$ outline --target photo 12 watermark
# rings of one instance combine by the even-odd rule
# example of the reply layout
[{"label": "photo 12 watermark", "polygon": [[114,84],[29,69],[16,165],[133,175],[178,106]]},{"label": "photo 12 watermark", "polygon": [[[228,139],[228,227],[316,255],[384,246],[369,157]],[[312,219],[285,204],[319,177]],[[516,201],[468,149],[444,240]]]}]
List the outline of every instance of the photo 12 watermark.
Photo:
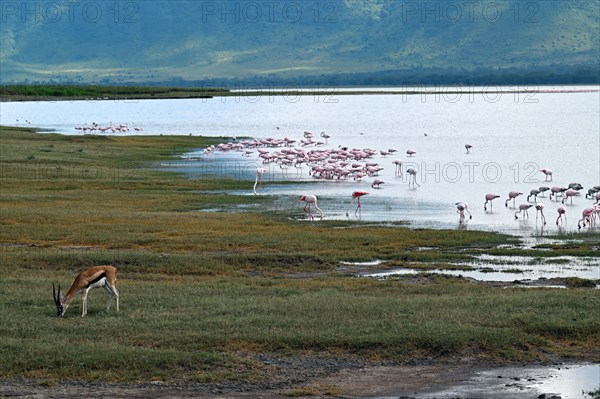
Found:
[{"label": "photo 12 watermark", "polygon": [[131,24],[140,22],[140,12],[143,2],[137,1],[1,1],[0,6],[0,19],[1,23],[16,22],[26,24],[55,23],[80,23],[103,24],[109,23],[120,24]]},{"label": "photo 12 watermark", "polygon": [[528,24],[539,23],[539,18],[540,5],[538,1],[418,1],[403,1],[399,3],[401,14],[401,22],[406,23],[414,22],[427,23],[433,22],[438,23],[442,22],[455,24],[460,23],[473,23],[477,22],[496,23],[503,21]]},{"label": "photo 12 watermark", "polygon": [[233,1],[219,0],[221,1],[201,1],[201,22],[206,23],[210,22],[229,23],[298,23],[329,24],[339,22],[339,16],[341,3],[336,1]]}]

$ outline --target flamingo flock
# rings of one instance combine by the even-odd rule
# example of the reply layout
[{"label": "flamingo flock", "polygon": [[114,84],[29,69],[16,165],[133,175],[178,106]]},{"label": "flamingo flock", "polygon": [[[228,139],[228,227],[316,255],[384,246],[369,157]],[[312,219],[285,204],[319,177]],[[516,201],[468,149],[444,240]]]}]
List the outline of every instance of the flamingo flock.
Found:
[{"label": "flamingo flock", "polygon": [[[244,157],[256,156],[263,166],[256,169],[253,193],[258,195],[257,188],[262,190],[262,177],[267,171],[266,165],[283,169],[295,168],[298,172],[306,168],[310,177],[317,180],[354,181],[358,183],[367,178],[371,180],[371,189],[379,190],[387,183],[379,177],[380,172],[385,169],[385,164],[381,165],[376,157],[386,158],[398,151],[393,148],[378,150],[367,148],[349,148],[341,145],[336,148],[321,148],[332,137],[324,132],[319,135],[325,142],[315,140],[315,134],[305,130],[300,140],[287,137],[239,140],[233,137],[230,141],[206,147],[204,154],[211,154],[216,151],[223,152],[239,152]],[[573,205],[574,200],[582,196],[580,192],[584,187],[578,183],[571,183],[567,187],[556,185],[551,187],[543,186],[530,189],[525,202],[517,206],[516,199],[523,195],[523,191],[515,190],[508,192],[505,202],[506,209],[512,203],[513,215],[514,219],[529,219],[529,209],[534,208],[536,212],[536,223],[541,220],[542,225],[546,225],[545,204],[538,201],[548,193],[551,203],[560,201],[564,205]],[[594,186],[587,191],[584,198],[596,200],[592,207],[585,208],[578,222],[578,227],[595,226],[597,220],[600,216],[600,186]],[[400,159],[395,159],[389,164],[394,166],[394,177],[403,178],[406,173],[409,187],[415,189],[422,186],[417,182],[418,170],[414,167],[408,167],[404,170],[404,162]],[[320,219],[324,219],[324,211],[318,206],[316,194],[303,194],[298,201],[305,203],[303,210],[311,221],[315,220],[315,209]],[[361,197],[370,194],[365,191],[353,191],[350,196],[351,202],[345,213],[348,218],[355,203],[354,215],[359,217],[361,210]],[[474,219],[467,203],[463,201],[455,202],[460,225],[466,223],[466,215]],[[486,214],[493,213],[493,201],[503,196],[496,193],[485,193],[483,207]],[[560,227],[567,222],[567,208],[563,206],[556,209],[557,214],[556,225]],[[538,169],[545,176],[544,181],[553,181],[553,171],[547,168]],[[408,149],[405,154],[411,158],[416,156],[416,151]],[[470,155],[473,145],[465,144],[466,153]]]},{"label": "flamingo flock", "polygon": [[[81,132],[86,133],[98,133],[102,134],[111,133],[125,133],[131,130],[127,123],[114,124],[110,121],[108,125],[101,125],[93,121],[90,125],[87,124],[75,126],[74,129]],[[144,131],[143,127],[137,126],[132,129],[137,132],[141,132]]]}]

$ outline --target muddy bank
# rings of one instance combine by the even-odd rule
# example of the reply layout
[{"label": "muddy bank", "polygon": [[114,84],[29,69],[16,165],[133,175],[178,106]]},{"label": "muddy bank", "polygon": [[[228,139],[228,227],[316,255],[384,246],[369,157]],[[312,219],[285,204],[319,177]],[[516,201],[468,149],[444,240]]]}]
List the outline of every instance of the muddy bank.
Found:
[{"label": "muddy bank", "polygon": [[[165,384],[160,382],[136,384],[70,382],[60,383],[54,386],[46,386],[31,381],[13,380],[0,382],[0,397],[73,399],[78,398],[171,398],[175,399],[192,398],[230,398],[234,399],[253,398],[273,399],[295,397],[377,398],[425,399],[588,399],[599,398],[590,393],[600,387],[600,364],[557,364],[550,366],[481,367],[474,364],[445,365],[403,365],[356,368],[344,368],[326,375],[308,377],[303,381],[291,381],[256,385],[234,382],[222,384]],[[330,369],[344,366],[331,363]],[[315,370],[315,374],[323,374],[322,370]]]}]

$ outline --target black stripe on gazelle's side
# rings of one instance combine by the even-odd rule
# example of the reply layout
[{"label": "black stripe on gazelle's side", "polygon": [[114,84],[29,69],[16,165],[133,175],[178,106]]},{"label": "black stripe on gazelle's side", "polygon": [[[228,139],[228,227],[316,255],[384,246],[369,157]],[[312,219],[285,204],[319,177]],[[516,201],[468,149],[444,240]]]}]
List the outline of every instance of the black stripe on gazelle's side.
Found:
[{"label": "black stripe on gazelle's side", "polygon": [[96,278],[92,280],[87,283],[86,288],[93,284],[97,283],[97,282],[106,277],[106,272],[101,272]]}]

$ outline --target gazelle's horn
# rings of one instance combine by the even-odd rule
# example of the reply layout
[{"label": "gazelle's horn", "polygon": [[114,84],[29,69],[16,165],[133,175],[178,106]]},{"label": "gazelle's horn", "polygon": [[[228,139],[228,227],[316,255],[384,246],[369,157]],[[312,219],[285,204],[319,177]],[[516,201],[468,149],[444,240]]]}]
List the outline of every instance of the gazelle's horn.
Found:
[{"label": "gazelle's horn", "polygon": [[56,294],[56,290],[54,282],[53,285],[53,299],[55,304],[57,304]]}]

